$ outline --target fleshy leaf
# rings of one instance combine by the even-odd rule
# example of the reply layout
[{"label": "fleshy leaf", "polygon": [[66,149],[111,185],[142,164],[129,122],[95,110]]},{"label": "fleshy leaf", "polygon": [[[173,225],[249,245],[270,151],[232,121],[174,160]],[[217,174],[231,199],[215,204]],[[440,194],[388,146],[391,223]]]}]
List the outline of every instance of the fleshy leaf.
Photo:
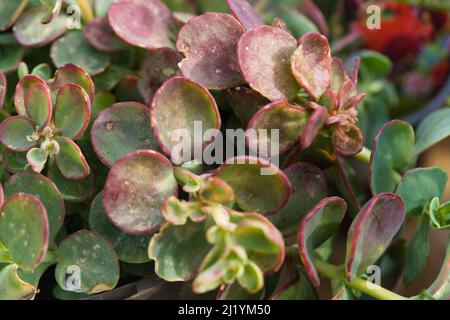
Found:
[{"label": "fleshy leaf", "polygon": [[90,173],[90,169],[88,164],[85,158],[80,149],[71,139],[64,137],[59,137],[54,140],[59,144],[60,151],[56,156],[56,163],[62,175],[68,179],[72,179],[79,180],[86,178]]},{"label": "fleshy leaf", "polygon": [[412,153],[414,146],[414,131],[411,125],[403,121],[397,120],[392,120],[381,127],[378,132],[373,145],[370,162],[370,186],[373,194],[377,194],[383,192],[394,192],[401,177],[400,174],[404,172],[412,162]]},{"label": "fleshy leaf", "polygon": [[6,78],[3,72],[0,72],[0,109],[2,108],[4,103],[7,90],[7,83]]},{"label": "fleshy leaf", "polygon": [[22,46],[29,47],[41,47],[51,42],[63,34],[66,30],[67,21],[65,15],[60,15],[47,24],[42,24],[41,21],[47,14],[47,9],[41,7],[29,9],[18,18],[13,29],[14,34],[17,40]]},{"label": "fleshy leaf", "polygon": [[318,106],[314,111],[309,117],[302,131],[300,140],[302,149],[307,149],[313,143],[319,132],[325,124],[328,117],[328,110],[324,107]]},{"label": "fleshy leaf", "polygon": [[317,300],[317,294],[314,287],[307,277],[303,272],[299,272],[297,276],[294,280],[290,281],[278,289],[270,296],[270,300]]},{"label": "fleshy leaf", "polygon": [[30,138],[33,134],[35,130],[33,122],[27,118],[23,116],[14,116],[7,119],[0,123],[0,142],[8,148],[15,151],[27,151],[36,145],[36,141]]},{"label": "fleshy leaf", "polygon": [[7,250],[10,260],[22,268],[27,270],[31,270],[38,266],[44,259],[47,251],[49,239],[49,228],[46,210],[43,204],[34,196],[22,193],[18,193],[7,198],[5,201],[1,210],[0,221],[0,240]]},{"label": "fleshy leaf", "polygon": [[244,31],[242,27],[236,19],[229,15],[224,13],[207,13],[192,19],[185,25],[181,29],[178,35],[177,44],[177,49],[187,57],[179,64],[182,75],[187,78],[199,83],[209,89],[220,90],[235,87],[243,83],[242,77],[239,68],[236,51],[238,42]]},{"label": "fleshy leaf", "polygon": [[14,44],[0,44],[0,72],[4,72],[6,73],[16,70],[23,58],[24,53],[24,49],[20,46],[13,43]]},{"label": "fleshy leaf", "polygon": [[115,227],[108,218],[102,206],[102,192],[95,197],[92,203],[89,218],[89,225],[91,230],[99,234],[111,242],[118,257],[122,261],[130,263],[145,263],[149,261],[147,250],[151,237],[150,235],[130,235]]},{"label": "fleshy leaf", "polygon": [[429,209],[429,216],[430,216],[433,228],[440,230],[446,229],[450,229],[450,202],[447,202],[441,205],[437,197],[430,202]]},{"label": "fleshy leaf", "polygon": [[414,155],[418,156],[420,154],[435,144],[444,139],[450,136],[450,108],[444,108],[434,112],[429,115],[421,122],[416,131],[416,144],[414,148]]},{"label": "fleshy leaf", "polygon": [[6,170],[11,173],[16,173],[21,172],[28,163],[26,157],[27,152],[18,152],[12,151],[8,149],[3,150],[2,162]]},{"label": "fleshy leaf", "polygon": [[284,172],[288,178],[292,186],[292,194],[286,206],[277,214],[269,218],[279,230],[286,236],[293,234],[297,230],[299,221],[322,199],[328,195],[328,187],[325,174],[317,167],[308,163],[297,162],[284,169]]},{"label": "fleshy leaf", "polygon": [[238,45],[238,55],[239,63],[243,76],[250,87],[257,91],[270,100],[292,100],[300,89],[291,71],[290,59],[297,46],[297,40],[288,33],[280,29],[268,26],[260,26],[260,27],[247,31],[241,38]]},{"label": "fleshy leaf", "polygon": [[[201,124],[203,130],[214,129],[220,129],[221,122],[217,105],[211,94],[201,85],[189,80],[179,77],[174,77],[166,81],[156,94],[153,100],[150,112],[151,123],[154,135],[158,142],[162,151],[168,156],[172,156],[172,152],[175,147],[191,148],[187,154],[182,154],[183,159],[191,160],[198,155],[212,140],[208,141],[203,141],[203,139],[194,139],[194,133],[195,123]],[[187,130],[190,134],[190,146],[187,141],[183,141],[173,140],[172,134],[179,129]]]},{"label": "fleshy leaf", "polygon": [[332,62],[330,52],[330,48],[326,37],[317,33],[308,33],[300,38],[298,47],[291,58],[292,68],[292,72],[297,80],[305,91],[315,100],[318,101],[320,97],[326,90],[329,86],[331,82],[331,66]]},{"label": "fleshy leaf", "polygon": [[264,294],[264,290],[254,293],[250,293],[245,289],[237,282],[232,283],[234,284],[229,285],[223,290],[217,293],[217,300],[260,300],[263,298]]},{"label": "fleshy leaf", "polygon": [[346,125],[348,126],[339,126],[341,125],[336,126],[335,130],[333,134],[333,142],[335,146],[337,152],[341,154],[346,156],[350,156],[358,153],[362,150],[363,146],[363,136],[358,126],[351,124]]},{"label": "fleshy leaf", "polygon": [[256,91],[246,87],[238,87],[236,88],[227,90],[226,92],[227,100],[230,106],[233,110],[235,115],[246,125],[258,110],[267,105],[271,102]]},{"label": "fleshy leaf", "polygon": [[26,282],[21,279],[18,273],[18,266],[14,264],[11,264],[6,266],[0,270],[0,300],[33,300],[37,292],[37,288]]},{"label": "fleshy leaf", "polygon": [[42,18],[41,23],[45,24],[49,23],[59,15],[61,10],[63,0],[54,0],[50,1],[46,0],[48,1],[41,1],[41,4],[46,7],[47,7],[47,14]]},{"label": "fleshy leaf", "polygon": [[206,241],[205,234],[208,228],[207,222],[197,223],[188,220],[185,225],[178,226],[167,224],[162,227],[158,234],[154,235],[150,243],[148,252],[151,259],[155,261],[155,272],[158,276],[167,281],[188,281],[194,278],[204,258],[212,246]]},{"label": "fleshy leaf", "polygon": [[330,89],[331,89],[333,93],[337,94],[342,85],[346,82],[349,78],[345,70],[345,68],[343,62],[339,58],[333,57],[332,56],[331,67],[331,76]]},{"label": "fleshy leaf", "polygon": [[21,192],[33,195],[42,202],[46,209],[49,226],[49,241],[52,242],[61,228],[63,224],[65,213],[65,208],[63,200],[59,191],[54,183],[46,177],[38,173],[36,173],[30,170],[26,170],[13,176],[5,183],[5,194],[9,196]]},{"label": "fleshy leaf", "polygon": [[243,26],[247,31],[265,24],[264,23],[259,15],[246,0],[227,0],[228,6],[233,15]]},{"label": "fleshy leaf", "polygon": [[107,20],[102,17],[97,17],[84,27],[83,33],[89,44],[97,50],[103,52],[112,52],[120,50],[126,47],[125,43],[120,40],[115,34],[109,25]]},{"label": "fleshy leaf", "polygon": [[60,39],[59,39],[52,44],[50,55],[54,64],[58,67],[64,66],[66,64],[73,63],[85,69],[89,74],[94,75],[100,74],[102,72],[110,65],[110,56],[103,52],[98,51],[91,47],[81,31],[76,32],[70,32]]},{"label": "fleshy leaf", "polygon": [[175,25],[173,16],[167,7],[160,0],[118,0],[111,4],[108,11],[108,17],[110,25],[116,34],[125,41],[132,45],[148,49],[152,49],[164,47],[174,48],[173,44],[171,40]]},{"label": "fleshy leaf", "polygon": [[153,98],[155,93],[163,83],[178,73],[178,63],[182,60],[182,56],[175,50],[168,48],[160,48],[158,49],[149,50],[147,56],[142,63],[140,70],[140,78],[138,85],[139,90],[145,102],[149,105]]},{"label": "fleshy leaf", "polygon": [[[303,108],[294,106],[284,101],[276,101],[262,108],[253,116],[248,125],[247,130],[252,129],[257,134],[251,135],[247,135],[246,141],[250,149],[256,152],[259,146],[267,146],[268,156],[278,155],[277,151],[281,154],[287,151],[294,145],[299,142],[301,132],[308,119],[308,114]],[[278,139],[272,139],[272,129],[278,130]],[[267,132],[263,136],[259,132]],[[267,131],[259,131],[264,128]]]},{"label": "fleshy leaf", "polygon": [[91,104],[90,99],[85,90],[78,85],[74,84],[66,84],[58,90],[56,97],[56,102],[54,118],[54,123],[57,128],[61,130],[61,135],[69,138],[75,140],[81,137],[87,128],[89,123],[91,112]]},{"label": "fleshy leaf", "polygon": [[28,3],[28,0],[10,0],[6,1],[2,1],[0,5],[0,12],[2,13],[0,16],[0,31],[4,31],[10,28],[25,8]]},{"label": "fleshy leaf", "polygon": [[40,173],[44,168],[48,158],[49,153],[45,150],[40,148],[33,148],[28,151],[26,156],[28,164],[31,165],[32,170],[38,173]]},{"label": "fleshy leaf", "polygon": [[60,243],[58,250],[58,262],[55,272],[55,277],[59,286],[66,291],[81,292],[92,294],[107,291],[115,288],[119,279],[119,262],[111,244],[96,234],[85,230],[81,230],[73,234]]},{"label": "fleshy leaf", "polygon": [[353,221],[348,232],[347,243],[346,261],[345,265],[347,277],[349,281],[362,273],[366,273],[366,268],[374,263],[385,251],[394,237],[400,229],[405,217],[405,207],[401,198],[391,193],[382,193],[375,196],[365,204]]},{"label": "fleshy leaf", "polygon": [[431,167],[429,168],[418,168],[407,171],[401,179],[395,193],[402,197],[406,207],[406,214],[409,215],[421,214],[427,209],[432,199],[436,197],[440,198],[443,194],[447,181],[447,172],[437,167]]},{"label": "fleshy leaf", "polygon": [[[215,171],[214,175],[228,183],[234,189],[236,202],[240,208],[246,211],[253,211],[268,215],[275,213],[282,209],[286,204],[291,194],[291,185],[287,177],[282,171],[272,164],[260,158],[248,157],[237,157],[228,160]],[[269,189],[265,186],[271,186]]]},{"label": "fleshy leaf", "polygon": [[51,83],[51,87],[52,91],[57,92],[60,88],[66,84],[71,83],[77,84],[83,88],[89,96],[91,101],[93,101],[95,89],[94,88],[94,84],[91,77],[89,75],[83,68],[74,64],[70,63],[58,68],[56,71],[54,80]]},{"label": "fleshy leaf", "polygon": [[[47,84],[43,79],[35,75],[27,75],[19,81],[18,85],[17,85],[14,97],[14,103],[16,111],[19,115],[31,117],[35,121],[44,119],[45,120],[49,117],[51,117],[52,111],[52,105],[51,96],[49,96]],[[42,103],[34,105],[33,96],[36,92],[41,99]],[[31,104],[27,109],[26,105],[27,98]],[[40,124],[45,121],[40,121]],[[42,116],[38,115],[42,114]]]},{"label": "fleshy leaf", "polygon": [[92,145],[99,159],[108,166],[112,166],[115,161],[124,156],[135,151],[145,149],[150,149],[154,150],[158,149],[158,145],[153,136],[150,125],[149,110],[145,105],[133,102],[121,102],[113,105],[99,114],[91,130],[91,137]]},{"label": "fleshy leaf", "polygon": [[447,245],[446,256],[444,261],[440,272],[437,278],[433,283],[427,290],[433,297],[435,299],[442,300],[446,300],[450,299],[450,242],[450,238]]},{"label": "fleshy leaf", "polygon": [[316,286],[320,286],[320,279],[314,263],[314,250],[320,246],[337,232],[340,225],[345,215],[347,206],[344,200],[338,197],[330,197],[322,200],[312,209],[300,223],[298,235],[298,243],[299,253],[308,274],[313,284]]},{"label": "fleshy leaf", "polygon": [[148,234],[157,230],[164,221],[161,211],[161,206],[166,198],[177,193],[177,183],[173,175],[173,170],[172,165],[167,158],[156,152],[149,150],[140,150],[126,156],[115,162],[110,171],[105,186],[103,196],[103,204],[105,211],[112,222],[119,228],[125,232],[131,234]]}]

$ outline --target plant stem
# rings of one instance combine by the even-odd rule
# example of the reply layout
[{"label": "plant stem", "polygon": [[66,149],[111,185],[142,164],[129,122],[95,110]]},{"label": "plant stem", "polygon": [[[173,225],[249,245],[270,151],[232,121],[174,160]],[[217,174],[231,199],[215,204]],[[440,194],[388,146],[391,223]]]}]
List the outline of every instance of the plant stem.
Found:
[{"label": "plant stem", "polygon": [[349,282],[345,277],[342,267],[336,266],[327,262],[320,260],[316,260],[315,263],[318,271],[324,276],[330,279],[334,279],[339,278],[344,281],[347,286],[357,290],[378,299],[383,300],[403,300],[408,299],[373,283],[358,277]]},{"label": "plant stem", "polygon": [[371,150],[365,147],[363,147],[363,150],[359,153],[353,156],[357,159],[367,164],[371,163],[370,162],[371,152]]},{"label": "plant stem", "polygon": [[89,1],[90,0],[76,0],[79,7],[80,7],[81,13],[81,17],[85,24],[89,23],[90,21],[94,19],[94,15],[92,11],[91,5]]},{"label": "plant stem", "polygon": [[57,256],[56,251],[54,251],[48,250],[45,258],[44,259],[43,263],[56,263],[57,261]]}]

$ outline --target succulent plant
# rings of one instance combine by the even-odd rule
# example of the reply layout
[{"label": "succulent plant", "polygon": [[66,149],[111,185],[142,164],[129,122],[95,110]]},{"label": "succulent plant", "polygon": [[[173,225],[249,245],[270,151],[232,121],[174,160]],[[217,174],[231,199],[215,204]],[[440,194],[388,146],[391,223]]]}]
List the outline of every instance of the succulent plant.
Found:
[{"label": "succulent plant", "polygon": [[[423,272],[430,252],[430,230],[450,229],[450,204],[443,197],[448,172],[438,167],[417,167],[419,155],[450,135],[450,112],[446,107],[428,115],[416,129],[407,121],[391,119],[389,107],[399,101],[388,75],[394,70],[391,61],[384,55],[368,50],[349,54],[330,41],[335,33],[314,1],[302,0],[298,11],[290,11],[276,1],[267,1],[257,10],[246,0],[208,1],[131,0],[99,1],[10,1],[0,4],[0,73],[0,151],[2,155],[0,177],[0,299],[33,299],[38,293],[42,276],[54,271],[54,296],[58,298],[81,298],[111,290],[140,276],[156,276],[167,282],[185,282],[182,295],[215,293],[218,299],[318,299],[317,287],[329,280],[333,299],[408,299],[390,290],[403,269],[403,284],[410,285]],[[431,286],[409,299],[450,299],[449,271],[449,248],[440,274]],[[65,10],[75,3],[82,12],[81,30],[69,30]],[[404,242],[406,225],[418,221],[412,240]],[[229,131],[243,133],[243,139],[230,142],[223,136]],[[381,272],[382,283],[373,283],[370,271]],[[201,162],[206,153],[215,163]],[[273,146],[264,154],[263,145]]]}]

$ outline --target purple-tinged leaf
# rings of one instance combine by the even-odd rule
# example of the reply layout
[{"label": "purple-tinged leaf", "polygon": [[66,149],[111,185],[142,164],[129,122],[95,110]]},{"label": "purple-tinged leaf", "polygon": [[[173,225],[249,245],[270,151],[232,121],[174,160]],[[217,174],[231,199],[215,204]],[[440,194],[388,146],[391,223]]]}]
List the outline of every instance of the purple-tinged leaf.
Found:
[{"label": "purple-tinged leaf", "polygon": [[85,90],[77,84],[70,83],[61,86],[56,95],[56,102],[54,118],[54,123],[57,128],[61,130],[61,135],[69,138],[73,140],[79,139],[85,132],[89,124],[91,109],[91,102],[89,97]]},{"label": "purple-tinged leaf", "polygon": [[4,103],[7,90],[7,83],[6,78],[3,72],[0,72],[0,109],[2,108]]},{"label": "purple-tinged leaf", "polygon": [[320,32],[326,36],[328,36],[329,31],[328,24],[322,12],[318,6],[317,6],[313,0],[301,0],[300,12],[302,12],[307,17],[319,28]]},{"label": "purple-tinged leaf", "polygon": [[121,102],[113,105],[109,108],[104,110],[99,114],[92,127],[91,132],[91,140],[94,150],[101,161],[106,165],[110,167],[120,158],[137,150],[150,149],[157,150],[159,146],[153,136],[150,125],[149,110],[145,105],[133,102]]},{"label": "purple-tinged leaf", "polygon": [[107,20],[102,17],[97,17],[84,27],[83,33],[90,45],[99,51],[106,52],[114,52],[126,48],[126,44],[122,40],[118,38],[109,25]]},{"label": "purple-tinged leaf", "polygon": [[142,63],[140,70],[140,78],[138,84],[138,88],[146,104],[150,105],[156,91],[160,88],[163,83],[178,73],[178,63],[182,60],[182,56],[175,50],[168,48],[158,48],[160,49],[149,50],[147,56]]},{"label": "purple-tinged leaf", "polygon": [[356,90],[356,85],[349,79],[347,79],[341,86],[338,92],[337,93],[337,97],[339,104],[340,107],[343,108],[348,109],[347,106],[347,102],[353,97]]},{"label": "purple-tinged leaf", "polygon": [[125,232],[131,234],[148,234],[157,230],[164,221],[161,210],[161,206],[166,198],[176,194],[178,189],[177,183],[173,175],[173,170],[172,165],[169,160],[162,155],[154,151],[148,150],[139,150],[120,159],[114,163],[108,175],[103,194],[103,206],[107,215],[116,226]]},{"label": "purple-tinged leaf", "polygon": [[[44,80],[38,76],[30,74],[26,76],[20,80],[16,87],[14,98],[14,103],[16,111],[18,115],[26,116],[30,116],[27,111],[25,104],[26,97],[29,91],[31,91],[33,87],[37,90],[42,91],[42,96],[46,98],[47,93],[45,92],[49,89],[43,89],[48,86]],[[46,111],[51,114],[52,110],[51,99],[50,100],[50,107],[47,106],[48,110]],[[48,103],[47,100],[43,102]]]},{"label": "purple-tinged leaf", "polygon": [[331,79],[330,88],[333,93],[337,94],[342,85],[346,82],[349,78],[345,70],[344,64],[343,64],[342,60],[336,57],[332,57],[331,72]]},{"label": "purple-tinged leaf", "polygon": [[91,101],[93,101],[95,92],[94,85],[92,79],[86,71],[82,68],[74,64],[67,64],[56,69],[55,77],[50,83],[51,90],[57,92],[60,88],[66,84],[71,83],[77,84],[83,88],[89,96]]},{"label": "purple-tinged leaf", "polygon": [[[157,140],[162,151],[168,156],[172,156],[173,148],[181,144],[185,148],[190,148],[190,155],[182,154],[176,154],[183,157],[183,159],[192,159],[198,155],[196,151],[200,152],[208,145],[212,142],[213,138],[209,141],[203,141],[203,139],[194,139],[194,133],[195,123],[202,123],[202,130],[215,129],[219,130],[221,123],[220,116],[216,102],[208,90],[201,85],[187,79],[180,77],[173,77],[164,83],[162,87],[156,93],[151,106],[150,115],[151,124],[154,135]],[[184,129],[191,133],[189,146],[185,145],[186,141],[173,140],[172,133],[179,129]]]},{"label": "purple-tinged leaf", "polygon": [[299,253],[308,274],[313,284],[316,286],[320,286],[320,279],[314,263],[314,250],[320,246],[337,232],[340,224],[344,218],[347,206],[344,200],[338,197],[330,197],[322,200],[312,209],[300,223],[298,235],[298,243]]},{"label": "purple-tinged leaf", "polygon": [[214,175],[223,180],[233,188],[237,205],[242,209],[246,211],[253,211],[268,215],[276,213],[284,207],[289,199],[292,189],[291,184],[285,174],[273,164],[259,158],[242,156],[229,159],[215,171]]},{"label": "purple-tinged leaf", "polygon": [[[303,108],[294,106],[284,101],[277,101],[265,106],[256,113],[249,122],[246,130],[252,130],[253,134],[249,133],[246,137],[246,142],[250,149],[256,152],[262,148],[266,147],[268,156],[274,156],[285,152],[299,141],[301,133],[308,119],[308,114]],[[272,140],[272,129],[279,130],[278,138]]]},{"label": "purple-tinged leaf", "polygon": [[349,123],[346,127],[340,125],[336,126],[333,136],[333,142],[335,146],[337,152],[343,155],[348,156],[354,155],[362,151],[363,145],[363,136],[358,126]]},{"label": "purple-tinged leaf", "polygon": [[300,38],[298,47],[292,56],[292,72],[297,80],[305,91],[315,100],[318,101],[320,97],[326,90],[329,86],[331,82],[331,67],[332,61],[330,53],[330,49],[327,38],[320,34],[311,32],[304,35]]},{"label": "purple-tinged leaf", "polygon": [[316,110],[311,114],[302,130],[301,137],[300,141],[302,149],[307,149],[313,143],[319,132],[325,124],[328,117],[328,112],[325,107],[317,106]]},{"label": "purple-tinged leaf", "polygon": [[357,85],[358,83],[358,75],[361,61],[361,57],[359,56],[354,56],[346,61],[345,68],[347,73],[354,84]]},{"label": "purple-tinged leaf", "polygon": [[177,44],[177,49],[187,57],[179,64],[182,75],[187,78],[204,85],[206,88],[218,90],[232,88],[242,84],[243,80],[240,71],[236,52],[238,42],[244,31],[239,22],[230,15],[223,13],[207,13],[192,19],[185,25],[181,29],[178,35]]},{"label": "purple-tinged leaf", "polygon": [[331,89],[327,89],[323,95],[321,97],[319,101],[319,104],[325,107],[326,107],[329,112],[333,111],[337,108],[338,108],[339,103],[337,97],[337,96]]},{"label": "purple-tinged leaf", "polygon": [[28,4],[28,0],[9,0],[0,2],[0,13],[1,11],[0,20],[0,31],[5,31],[11,27],[22,12]]},{"label": "purple-tinged leaf", "polygon": [[299,86],[291,72],[291,66],[290,59],[297,46],[297,42],[295,38],[288,33],[280,29],[268,26],[261,26],[245,33],[241,38],[238,45],[238,55],[239,63],[243,76],[250,87],[257,91],[272,101],[281,100],[292,100],[300,89]]},{"label": "purple-tinged leaf", "polygon": [[[39,128],[44,128],[50,122],[52,115],[52,100],[50,91],[47,85],[39,82],[34,82],[33,80],[28,83],[30,84],[27,88],[23,88],[24,100],[24,104],[26,112],[30,119],[34,121],[34,123],[38,125]],[[32,76],[28,75],[27,77]]]},{"label": "purple-tinged leaf", "polygon": [[226,93],[227,100],[230,106],[233,110],[235,114],[243,124],[247,125],[250,120],[258,110],[267,105],[271,102],[256,91],[246,87],[238,87],[236,88],[227,90]]},{"label": "purple-tinged leaf", "polygon": [[44,168],[48,158],[48,153],[46,150],[39,148],[32,148],[27,152],[26,156],[28,164],[29,164],[34,172],[40,173]]},{"label": "purple-tinged leaf", "polygon": [[51,42],[63,34],[67,28],[67,21],[66,16],[60,15],[47,24],[42,24],[41,21],[47,13],[47,9],[40,7],[36,7],[28,10],[20,16],[21,17],[17,20],[13,29],[14,35],[19,43],[23,46],[28,47],[41,47]]},{"label": "purple-tinged leaf", "polygon": [[275,17],[272,23],[272,26],[276,28],[278,28],[285,31],[286,32],[292,35],[292,34],[289,29],[285,22],[280,18],[279,17]]},{"label": "purple-tinged leaf", "polygon": [[85,158],[77,144],[70,139],[65,137],[59,137],[54,140],[59,144],[59,152],[56,156],[56,163],[62,175],[68,179],[80,180],[86,178],[90,173],[90,169],[88,164]]},{"label": "purple-tinged leaf", "polygon": [[108,11],[108,17],[109,23],[116,34],[123,40],[132,45],[148,49],[152,49],[164,47],[174,48],[174,46],[171,40],[173,31],[175,31],[175,21],[169,9],[159,0],[118,0],[111,4]]},{"label": "purple-tinged leaf", "polygon": [[20,267],[27,270],[32,270],[38,266],[44,259],[47,251],[49,238],[49,229],[46,209],[42,203],[34,196],[23,193],[18,193],[7,198],[4,203],[1,209],[0,222],[0,240],[7,250],[11,260]]},{"label": "purple-tinged leaf", "polygon": [[0,142],[6,147],[12,150],[21,152],[27,151],[36,145],[37,141],[31,138],[35,131],[34,123],[29,119],[23,116],[14,116],[7,119],[0,123]]},{"label": "purple-tinged leaf", "polygon": [[306,275],[303,271],[291,270],[289,271],[295,274],[295,278],[286,282],[282,285],[277,288],[268,299],[271,300],[317,300],[318,298],[315,288]]},{"label": "purple-tinged leaf", "polygon": [[246,0],[227,0],[228,7],[233,15],[243,26],[247,31],[265,24],[264,23],[259,15]]},{"label": "purple-tinged leaf", "polygon": [[400,228],[405,218],[405,207],[401,198],[395,194],[389,193],[382,193],[375,196],[365,204],[353,221],[348,232],[347,243],[346,261],[345,266],[347,278],[350,281],[359,275],[366,272],[366,268],[376,262],[379,257],[383,254]]},{"label": "purple-tinged leaf", "polygon": [[328,196],[328,185],[326,177],[323,171],[317,167],[309,163],[297,162],[282,170],[288,178],[292,186],[292,193],[286,206],[277,214],[269,218],[278,229],[282,232],[284,236],[288,236],[297,231],[298,224],[309,211],[322,199]]}]

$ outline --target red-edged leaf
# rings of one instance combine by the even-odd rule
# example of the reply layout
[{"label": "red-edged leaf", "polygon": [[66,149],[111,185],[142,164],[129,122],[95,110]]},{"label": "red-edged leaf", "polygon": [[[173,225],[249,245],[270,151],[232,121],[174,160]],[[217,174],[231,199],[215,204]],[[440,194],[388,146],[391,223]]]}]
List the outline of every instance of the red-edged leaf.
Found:
[{"label": "red-edged leaf", "polygon": [[226,91],[227,96],[227,100],[230,106],[233,110],[235,115],[246,125],[258,110],[267,105],[271,102],[256,91],[246,87],[238,87],[234,89],[230,89]]},{"label": "red-edged leaf", "polygon": [[67,64],[57,69],[55,74],[55,78],[50,82],[51,90],[56,92],[63,86],[68,83],[72,83],[77,84],[83,88],[89,96],[91,101],[95,100],[94,99],[95,90],[93,81],[89,74],[82,68],[74,64]]},{"label": "red-edged leaf", "polygon": [[305,91],[313,98],[318,101],[320,97],[326,90],[329,86],[331,82],[331,60],[330,49],[327,38],[317,33],[312,32],[303,35],[299,41],[299,45],[292,57],[292,72],[297,80]]},{"label": "red-edged leaf", "polygon": [[8,148],[15,151],[27,151],[36,145],[37,142],[31,138],[31,137],[35,131],[34,123],[26,117],[22,116],[14,116],[7,119],[0,123],[0,142]]},{"label": "red-edged leaf", "polygon": [[259,15],[246,0],[227,0],[228,7],[236,19],[243,25],[246,30],[248,30],[264,25],[264,23]]},{"label": "red-edged leaf", "polygon": [[108,52],[113,52],[126,48],[125,43],[118,38],[113,31],[109,25],[107,20],[103,17],[97,17],[84,27],[83,33],[90,45],[99,51]]},{"label": "red-edged leaf", "polygon": [[40,148],[33,148],[28,151],[26,155],[27,161],[35,172],[40,173],[43,169],[44,168],[48,158],[48,152]]},{"label": "red-edged leaf", "polygon": [[357,126],[349,123],[346,127],[339,125],[335,126],[335,130],[333,133],[333,142],[335,146],[337,152],[343,155],[350,156],[358,153],[362,151],[363,145],[363,138],[362,134],[360,130]]},{"label": "red-edged leaf", "polygon": [[361,274],[367,272],[366,268],[376,262],[379,257],[383,254],[396,234],[399,230],[405,218],[405,207],[401,198],[395,194],[389,193],[382,193],[375,196],[365,204],[353,221],[348,232],[347,243],[346,261],[345,265],[347,277],[349,281]]},{"label": "red-edged leaf", "polygon": [[180,69],[183,76],[204,85],[206,88],[219,90],[235,87],[243,83],[243,80],[239,68],[236,51],[238,42],[244,31],[239,22],[230,15],[223,13],[207,13],[200,16],[193,18],[185,25],[181,29],[178,35],[177,44],[178,51],[182,52],[186,57],[180,64]]},{"label": "red-edged leaf", "polygon": [[328,112],[326,108],[318,106],[308,119],[302,131],[301,136],[300,143],[301,141],[301,147],[304,149],[308,148],[314,141],[317,135],[322,128],[325,124],[328,117]]},{"label": "red-edged leaf", "polygon": [[350,79],[349,78],[345,70],[344,64],[343,64],[342,60],[336,57],[332,57],[331,72],[331,78],[330,89],[336,94],[338,93],[340,89],[344,82],[345,82]]},{"label": "red-edged leaf", "polygon": [[330,197],[322,200],[312,209],[300,223],[298,237],[298,243],[299,253],[308,274],[313,284],[316,286],[320,286],[320,279],[314,263],[314,250],[317,248],[332,236],[338,231],[339,226],[345,215],[347,206],[344,200],[338,197]]},{"label": "red-edged leaf", "polygon": [[239,63],[243,76],[250,87],[257,91],[272,101],[281,100],[292,100],[300,89],[290,70],[290,59],[297,46],[297,41],[292,35],[280,29],[268,26],[260,26],[260,27],[247,31],[240,39],[238,47],[238,55]]},{"label": "red-edged leaf", "polygon": [[[29,116],[25,105],[25,101],[27,93],[33,88],[41,88],[41,86],[47,87],[46,81],[38,76],[34,75],[27,75],[19,81],[16,87],[14,98],[14,103],[17,114],[24,116]],[[51,114],[51,108],[49,113]],[[44,90],[46,89],[41,89]],[[51,99],[50,102],[51,103]]]},{"label": "red-edged leaf", "polygon": [[55,139],[59,146],[59,152],[56,156],[56,162],[57,166],[63,176],[69,179],[80,180],[87,177],[90,173],[90,169],[88,164],[79,147],[73,141],[68,138],[64,137],[59,137]]},{"label": "red-edged leaf", "polygon": [[38,82],[36,83],[32,83],[28,88],[24,90],[24,103],[27,114],[40,128],[44,127],[48,124],[51,119],[52,113],[52,101],[50,91],[47,85]]}]

